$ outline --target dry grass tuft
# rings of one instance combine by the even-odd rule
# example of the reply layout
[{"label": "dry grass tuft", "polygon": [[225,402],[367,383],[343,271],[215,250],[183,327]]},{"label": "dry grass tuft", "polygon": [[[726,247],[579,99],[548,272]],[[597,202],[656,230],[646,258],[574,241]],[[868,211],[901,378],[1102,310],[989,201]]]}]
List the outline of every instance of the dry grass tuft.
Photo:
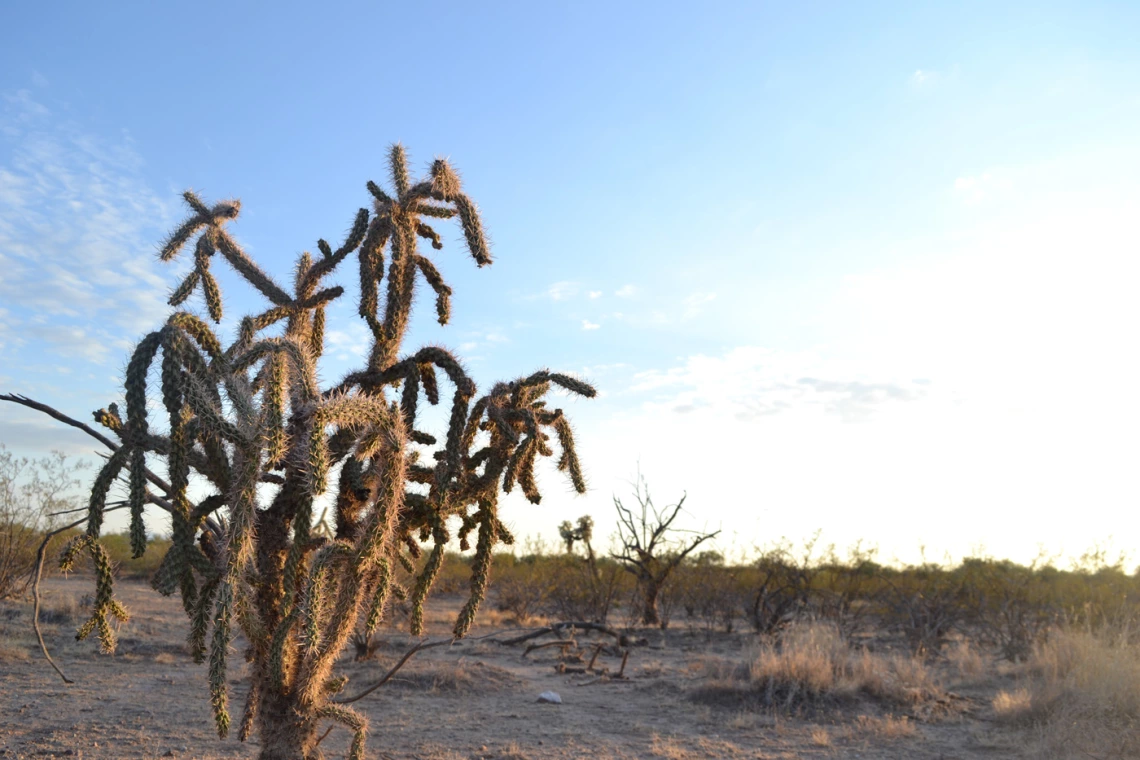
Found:
[{"label": "dry grass tuft", "polygon": [[917,729],[913,721],[905,716],[898,717],[891,715],[879,717],[864,715],[859,715],[853,726],[847,729],[845,738],[870,738],[878,740],[895,740],[913,737],[917,735]]},{"label": "dry grass tuft", "polygon": [[1009,723],[1022,723],[1033,716],[1033,700],[1030,691],[1026,688],[1020,688],[1012,691],[1002,690],[992,699],[992,705],[998,720]]},{"label": "dry grass tuft", "polygon": [[1028,729],[1033,741],[1031,755],[1042,758],[1097,757],[1140,757],[1140,648],[1113,645],[1086,633],[1056,632],[1047,642],[1036,647],[1027,664],[1027,682],[1021,689],[1000,692],[992,703],[999,720]]},{"label": "dry grass tuft", "polygon": [[985,659],[971,644],[968,640],[963,639],[959,641],[947,651],[946,655],[948,660],[962,680],[974,680],[983,676],[987,670]]},{"label": "dry grass tuft", "polygon": [[816,727],[811,730],[810,737],[810,741],[813,746],[820,747],[830,747],[832,744],[831,736],[826,727]]},{"label": "dry grass tuft", "polygon": [[889,705],[912,707],[945,700],[945,693],[935,681],[931,672],[920,658],[875,655],[866,650],[855,653],[832,626],[802,625],[789,628],[777,642],[771,642],[759,647],[745,663],[705,657],[699,664],[708,682],[692,694],[695,701],[725,705],[754,704],[786,711],[824,706],[852,700],[862,694]]},{"label": "dry grass tuft", "polygon": [[525,753],[517,742],[511,742],[500,750],[496,757],[500,760],[529,760],[529,756]]},{"label": "dry grass tuft", "polygon": [[664,738],[658,735],[654,734],[651,739],[650,753],[654,757],[665,758],[665,760],[688,760],[691,756],[688,750],[676,740],[668,737]]},{"label": "dry grass tuft", "polygon": [[6,642],[0,642],[0,662],[22,662],[29,659],[29,654],[27,648],[19,646]]}]

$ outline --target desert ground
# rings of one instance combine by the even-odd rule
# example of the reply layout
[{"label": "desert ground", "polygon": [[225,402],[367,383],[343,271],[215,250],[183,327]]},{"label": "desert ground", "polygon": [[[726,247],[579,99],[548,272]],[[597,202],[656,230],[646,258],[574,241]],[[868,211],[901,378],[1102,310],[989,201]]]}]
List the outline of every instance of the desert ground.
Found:
[{"label": "desert ground", "polygon": [[[618,678],[622,650],[602,633],[562,632],[577,644],[527,649],[558,637],[541,637],[508,647],[495,642],[521,633],[515,622],[489,608],[469,640],[420,652],[391,681],[356,704],[370,721],[370,757],[445,760],[464,758],[825,758],[992,759],[1024,756],[1025,730],[997,719],[994,696],[1017,687],[1018,668],[980,658],[931,657],[910,700],[885,700],[859,689],[785,709],[766,708],[732,686],[732,671],[755,654],[755,635],[674,628],[636,631],[622,678]],[[183,644],[187,624],[177,599],[158,596],[145,583],[122,581],[118,593],[133,615],[121,628],[119,650],[114,656],[101,655],[93,642],[75,642],[73,632],[91,585],[87,578],[54,579],[45,583],[46,640],[58,663],[76,683],[66,686],[41,657],[30,627],[30,604],[9,602],[0,607],[0,758],[247,758],[257,756],[256,741],[219,740],[209,710],[204,668],[191,662]],[[359,663],[346,651],[340,670],[351,678],[344,693],[351,694],[377,679],[416,641],[395,627],[383,629],[372,660]],[[445,636],[459,600],[436,599],[430,611],[430,634]],[[240,641],[231,662],[232,703],[240,710],[244,688]],[[328,757],[342,756],[349,736],[338,727],[320,745]],[[865,646],[878,657],[891,656],[895,643],[869,639]],[[539,703],[539,694],[557,691],[562,704]],[[582,672],[599,645],[603,644],[591,672]]]}]

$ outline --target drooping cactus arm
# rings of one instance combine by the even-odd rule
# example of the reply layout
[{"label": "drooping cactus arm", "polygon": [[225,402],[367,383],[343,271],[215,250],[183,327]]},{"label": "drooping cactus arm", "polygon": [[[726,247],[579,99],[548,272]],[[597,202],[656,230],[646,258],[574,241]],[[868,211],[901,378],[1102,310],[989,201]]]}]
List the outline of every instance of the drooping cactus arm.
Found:
[{"label": "drooping cactus arm", "polygon": [[[72,418],[50,406],[20,394],[0,394],[0,400],[19,404],[46,414],[63,423],[80,430],[97,440],[111,450],[112,454],[122,447],[88,425]],[[148,468],[145,471],[147,480],[164,494],[169,494],[172,488],[169,482]],[[173,507],[169,500],[148,491],[146,497],[148,502],[168,512],[173,512]],[[206,527],[216,534],[221,535],[220,525],[214,520],[207,520]]]}]

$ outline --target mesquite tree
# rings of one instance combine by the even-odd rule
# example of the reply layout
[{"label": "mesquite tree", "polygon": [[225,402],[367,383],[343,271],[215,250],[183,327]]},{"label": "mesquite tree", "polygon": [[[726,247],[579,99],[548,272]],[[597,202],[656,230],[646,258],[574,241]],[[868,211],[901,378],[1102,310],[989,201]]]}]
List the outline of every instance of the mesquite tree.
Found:
[{"label": "mesquite tree", "polygon": [[642,623],[646,625],[660,625],[657,601],[662,588],[670,576],[686,557],[705,541],[716,537],[721,532],[703,533],[675,528],[673,524],[683,508],[685,496],[677,503],[659,510],[653,503],[646,483],[639,473],[635,486],[634,496],[639,505],[636,511],[626,508],[618,497],[613,498],[618,517],[617,538],[621,551],[611,554],[637,581]]},{"label": "mesquite tree", "polygon": [[[500,382],[476,400],[476,387],[453,354],[435,345],[402,354],[419,274],[434,291],[439,323],[449,322],[451,290],[416,244],[421,237],[440,250],[440,237],[427,221],[458,218],[470,253],[480,267],[492,263],[477,210],[446,160],[435,160],[426,179],[412,181],[403,147],[395,144],[389,153],[393,194],[369,182],[374,211],[360,209],[342,247],[319,241],[320,258],[304,252],[298,259],[290,292],[250,259],[225,228],[240,212],[237,200],[208,205],[190,191],[183,195],[192,212],[161,246],[161,261],[173,261],[192,241],[194,267],[169,298],[175,308],[199,290],[214,323],[222,319],[222,297],[210,268],[218,254],[270,303],[266,311],[243,318],[234,340],[226,347],[206,320],[180,309],[138,343],[125,372],[125,418],[113,404],[94,416],[119,439],[118,444],[90,429],[113,450],[91,489],[86,532],[66,546],[61,561],[66,569],[82,551],[92,555],[98,586],[91,617],[77,632],[80,639],[94,632],[107,652],[116,646],[111,620],[128,616],[113,595],[111,567],[99,539],[109,488],[126,472],[132,549],[137,557],[147,548],[144,505],[154,504],[171,514],[173,541],[152,583],[163,594],[179,593],[190,622],[189,645],[196,660],[208,660],[210,696],[219,736],[227,736],[231,723],[225,658],[238,628],[245,636],[252,677],[237,731],[242,741],[257,727],[263,760],[315,758],[319,724],[331,721],[354,732],[350,757],[361,758],[367,723],[360,714],[336,700],[345,680],[331,676],[332,665],[359,622],[370,634],[383,619],[390,596],[410,598],[412,633],[423,629],[423,608],[455,526],[463,551],[476,534],[470,594],[454,625],[454,636],[465,635],[485,594],[494,545],[513,542],[498,513],[499,494],[517,486],[533,504],[540,501],[534,470],[538,455],[551,456],[554,437],[561,452],[558,463],[579,493],[585,490],[570,425],[560,409],[548,409],[543,399],[552,386],[592,398],[595,389],[578,379],[543,370],[512,382]],[[363,367],[326,390],[318,386],[316,364],[324,346],[326,310],[345,290],[323,282],[351,257],[359,263],[359,315],[371,331],[371,347]],[[440,440],[416,426],[419,404],[441,402],[441,374],[451,385],[450,418]],[[335,478],[335,524],[331,539],[313,529],[314,501],[324,496]],[[160,398],[169,429],[152,428],[151,394]],[[411,589],[400,588],[394,576],[397,562],[415,577]],[[148,373],[157,362],[161,379],[157,394],[148,386]],[[149,468],[155,459],[166,461],[166,479]],[[28,399],[10,396],[4,399],[44,408]]]}]

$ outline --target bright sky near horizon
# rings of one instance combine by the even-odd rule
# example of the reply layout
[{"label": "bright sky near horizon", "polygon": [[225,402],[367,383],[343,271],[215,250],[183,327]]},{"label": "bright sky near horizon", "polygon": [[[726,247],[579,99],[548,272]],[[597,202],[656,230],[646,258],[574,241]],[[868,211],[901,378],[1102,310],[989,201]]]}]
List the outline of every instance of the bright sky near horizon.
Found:
[{"label": "bright sky near horizon", "polygon": [[[591,492],[575,499],[551,464],[539,474],[547,497],[539,507],[511,498],[505,516],[519,534],[555,538],[557,523],[590,512],[604,534],[639,465],[660,504],[687,493],[687,527],[723,528],[722,548],[739,552],[784,536],[798,541],[821,528],[824,542],[877,544],[882,559],[956,558],[977,549],[1026,561],[1043,549],[1076,555],[1098,541],[1140,550],[1140,367],[1134,337],[1140,322],[1140,136],[1140,5],[1132,3],[631,3],[402,5],[203,3],[192,4],[7,4],[0,16],[0,392],[23,392],[82,419],[121,395],[121,372],[132,343],[166,315],[165,297],[190,263],[160,264],[155,244],[183,215],[178,193],[191,186],[209,198],[241,197],[244,211],[230,230],[265,267],[286,280],[298,252],[341,237],[367,199],[365,180],[384,182],[386,145],[402,140],[419,169],[440,153],[458,166],[494,240],[495,266],[476,270],[453,228],[434,259],[455,291],[451,326],[438,328],[425,296],[408,348],[435,341],[457,349],[481,387],[546,366],[579,374],[599,386],[600,399],[563,402],[575,422]],[[92,459],[93,441],[23,408],[0,404],[0,442],[23,454],[60,449]],[[325,380],[356,366],[366,332],[348,299],[331,317]],[[230,317],[261,306],[249,288],[223,273],[221,285]]]}]

